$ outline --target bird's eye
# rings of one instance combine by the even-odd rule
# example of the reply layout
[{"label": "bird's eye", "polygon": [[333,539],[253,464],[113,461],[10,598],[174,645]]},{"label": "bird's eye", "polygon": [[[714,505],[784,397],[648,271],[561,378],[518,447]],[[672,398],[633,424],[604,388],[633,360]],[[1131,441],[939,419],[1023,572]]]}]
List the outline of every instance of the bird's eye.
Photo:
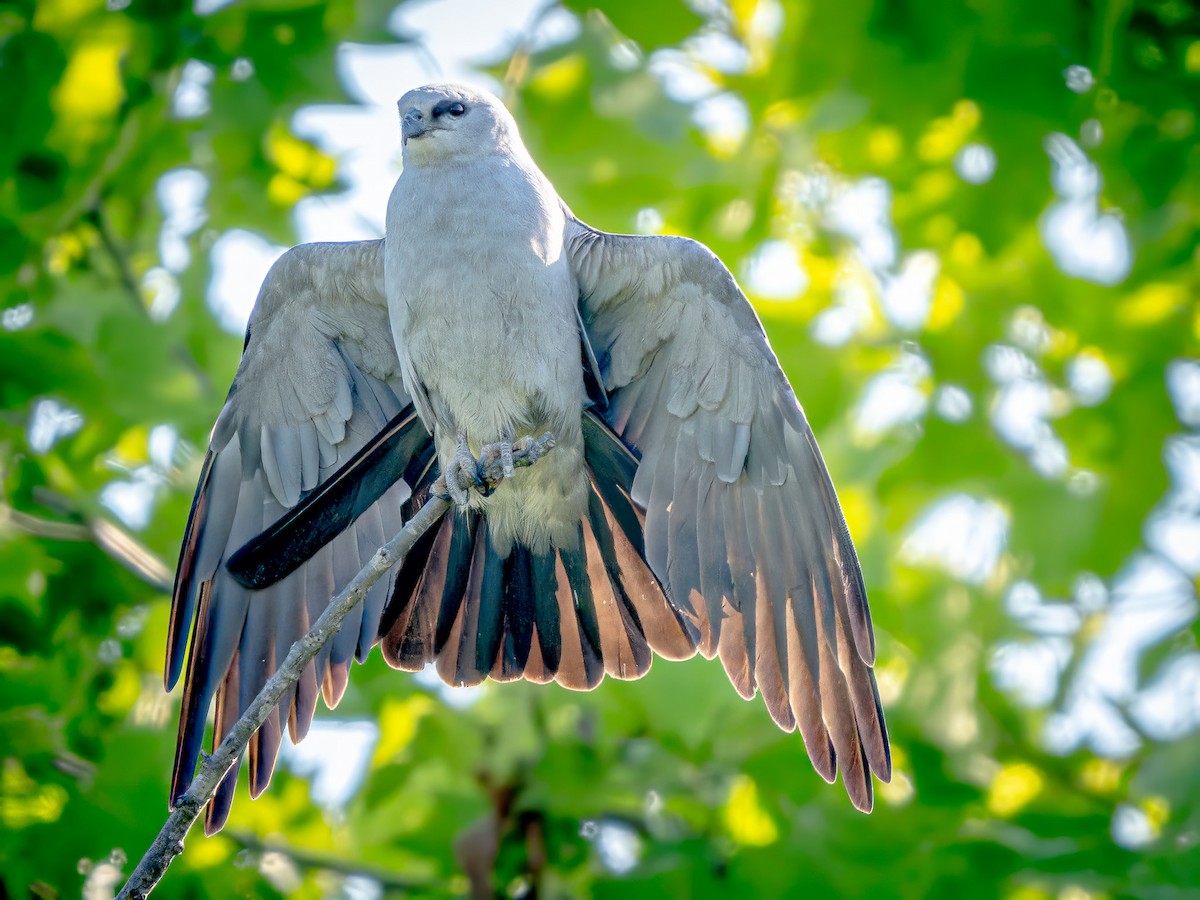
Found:
[{"label": "bird's eye", "polygon": [[456,117],[462,116],[466,111],[465,106],[461,103],[455,103],[448,107],[447,111],[451,116]]}]

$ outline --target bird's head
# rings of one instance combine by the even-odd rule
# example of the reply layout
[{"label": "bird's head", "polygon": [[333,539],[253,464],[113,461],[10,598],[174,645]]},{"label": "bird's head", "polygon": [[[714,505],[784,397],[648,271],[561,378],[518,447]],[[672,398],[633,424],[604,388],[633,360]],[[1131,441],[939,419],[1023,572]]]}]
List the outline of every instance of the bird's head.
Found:
[{"label": "bird's head", "polygon": [[498,98],[484,91],[458,84],[432,84],[413,89],[402,96],[398,103],[401,124],[404,162],[422,165],[446,160],[467,158],[506,149],[520,143],[514,119]]}]

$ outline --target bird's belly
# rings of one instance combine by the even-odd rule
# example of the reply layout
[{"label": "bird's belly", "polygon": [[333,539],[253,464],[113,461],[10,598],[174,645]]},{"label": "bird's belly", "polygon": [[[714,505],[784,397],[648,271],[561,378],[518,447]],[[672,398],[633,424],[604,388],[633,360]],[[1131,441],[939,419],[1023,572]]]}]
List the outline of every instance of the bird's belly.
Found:
[{"label": "bird's belly", "polygon": [[437,449],[443,469],[453,455],[457,435],[462,432],[476,455],[485,444],[550,431],[556,436],[556,449],[535,467],[521,471],[486,500],[473,495],[475,505],[486,511],[493,536],[501,547],[514,540],[533,547],[573,543],[576,524],[587,507],[580,418],[584,400],[580,342],[575,307],[576,289],[565,266],[517,267],[492,266],[488,278],[463,272],[439,274],[409,283],[390,303],[403,314],[392,316],[396,339],[410,359],[412,372],[428,399]]},{"label": "bird's belly", "polygon": [[578,329],[569,279],[542,271],[541,277],[429,279],[401,297],[407,314],[397,336],[411,357],[412,369],[429,398],[438,425],[454,434],[462,430],[472,444],[496,441],[508,430],[524,431],[555,426],[565,418],[578,418],[583,400]]}]

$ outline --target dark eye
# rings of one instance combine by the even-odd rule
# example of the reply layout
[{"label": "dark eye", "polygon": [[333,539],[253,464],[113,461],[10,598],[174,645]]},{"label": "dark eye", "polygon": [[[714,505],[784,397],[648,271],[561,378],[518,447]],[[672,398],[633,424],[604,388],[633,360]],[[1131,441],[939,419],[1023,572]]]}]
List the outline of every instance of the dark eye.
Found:
[{"label": "dark eye", "polygon": [[466,111],[465,106],[461,103],[454,103],[448,107],[446,111],[453,117],[458,117],[463,115]]}]

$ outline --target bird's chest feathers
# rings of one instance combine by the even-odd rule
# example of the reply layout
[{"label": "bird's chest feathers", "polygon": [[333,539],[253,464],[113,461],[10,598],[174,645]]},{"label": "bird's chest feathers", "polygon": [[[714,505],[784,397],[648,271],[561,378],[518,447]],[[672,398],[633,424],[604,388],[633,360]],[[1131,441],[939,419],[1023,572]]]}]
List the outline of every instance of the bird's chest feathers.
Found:
[{"label": "bird's chest feathers", "polygon": [[411,179],[401,178],[389,208],[388,234],[389,302],[404,304],[411,325],[426,318],[499,317],[552,301],[563,286],[567,268],[562,255],[563,215],[554,197],[548,197],[519,172],[496,166],[457,167],[444,172],[416,172]]},{"label": "bird's chest feathers", "polygon": [[386,269],[387,292],[397,350],[410,376],[420,380],[435,405],[441,405],[461,425],[463,419],[492,418],[491,408],[511,419],[529,419],[532,406],[560,407],[558,382],[578,380],[577,289],[563,253],[564,218],[556,196],[539,190],[535,181],[509,168],[467,167],[442,173],[417,172],[407,185],[403,175],[389,205]]}]

